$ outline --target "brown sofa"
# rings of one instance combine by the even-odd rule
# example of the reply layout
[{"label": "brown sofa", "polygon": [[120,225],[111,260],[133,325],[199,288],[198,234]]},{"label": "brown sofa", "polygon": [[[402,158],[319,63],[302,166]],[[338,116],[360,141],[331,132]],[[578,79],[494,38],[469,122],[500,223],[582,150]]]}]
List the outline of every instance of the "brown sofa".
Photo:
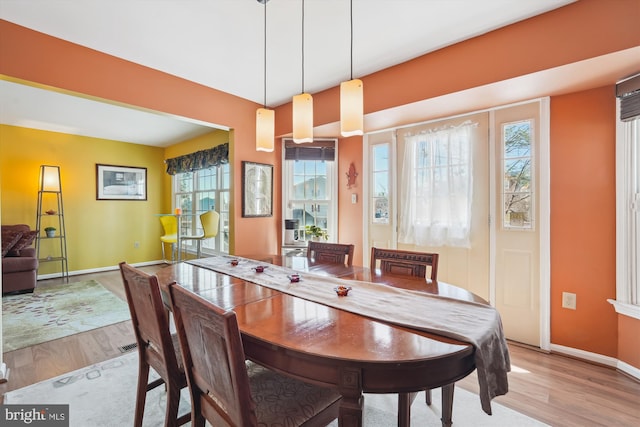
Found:
[{"label": "brown sofa", "polygon": [[36,255],[36,249],[32,246],[38,232],[31,230],[29,226],[24,224],[19,224],[15,225],[1,225],[2,241],[2,294],[15,293],[31,292],[35,289],[37,278],[38,261]]}]

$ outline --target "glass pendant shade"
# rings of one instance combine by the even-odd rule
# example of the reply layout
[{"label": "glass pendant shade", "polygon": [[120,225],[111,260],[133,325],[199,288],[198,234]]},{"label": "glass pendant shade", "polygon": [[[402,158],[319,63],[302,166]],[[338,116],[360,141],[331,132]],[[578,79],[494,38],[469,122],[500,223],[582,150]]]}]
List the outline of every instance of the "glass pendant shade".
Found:
[{"label": "glass pendant shade", "polygon": [[311,95],[307,93],[303,93],[293,97],[293,141],[296,143],[300,143],[313,142],[313,99]]},{"label": "glass pendant shade", "polygon": [[344,137],[359,135],[363,135],[363,84],[361,80],[357,79],[353,79],[346,82],[342,82],[340,86],[340,117],[341,135]]},{"label": "glass pendant shade", "polygon": [[40,191],[59,192],[61,191],[60,184],[60,170],[58,166],[53,166],[41,165],[40,168]]},{"label": "glass pendant shade", "polygon": [[256,112],[256,151],[273,152],[274,150],[275,128],[275,111],[264,108],[259,108]]}]

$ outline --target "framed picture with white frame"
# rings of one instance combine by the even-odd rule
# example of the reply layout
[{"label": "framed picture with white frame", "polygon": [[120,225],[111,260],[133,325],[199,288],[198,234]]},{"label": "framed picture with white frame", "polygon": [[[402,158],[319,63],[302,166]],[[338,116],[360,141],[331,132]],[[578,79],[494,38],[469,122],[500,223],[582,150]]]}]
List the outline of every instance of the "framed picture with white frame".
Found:
[{"label": "framed picture with white frame", "polygon": [[273,198],[273,165],[242,161],[242,217],[269,217],[273,215],[273,208],[272,204]]}]

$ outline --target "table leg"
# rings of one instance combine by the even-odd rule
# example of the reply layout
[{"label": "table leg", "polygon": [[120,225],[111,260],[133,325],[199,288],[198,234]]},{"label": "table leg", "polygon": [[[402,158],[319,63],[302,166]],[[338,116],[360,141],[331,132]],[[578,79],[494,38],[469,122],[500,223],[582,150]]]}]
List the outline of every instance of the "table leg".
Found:
[{"label": "table leg", "polygon": [[411,406],[415,398],[417,393],[398,393],[398,427],[409,427],[410,425]]},{"label": "table leg", "polygon": [[340,404],[338,422],[339,427],[363,427],[362,419],[364,400],[361,383],[361,371],[358,369],[345,368],[341,370],[340,379],[339,390],[342,396],[342,400]]},{"label": "table leg", "polygon": [[450,384],[446,385],[441,388],[442,392],[442,417],[441,419],[443,427],[452,427],[452,415],[453,405],[454,389],[455,383]]}]

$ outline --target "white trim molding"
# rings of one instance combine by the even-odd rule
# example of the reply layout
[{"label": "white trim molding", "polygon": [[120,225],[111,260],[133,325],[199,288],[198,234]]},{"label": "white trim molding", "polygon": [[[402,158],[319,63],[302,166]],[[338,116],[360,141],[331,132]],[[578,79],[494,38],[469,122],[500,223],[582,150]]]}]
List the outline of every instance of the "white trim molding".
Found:
[{"label": "white trim molding", "polygon": [[615,358],[564,346],[555,344],[551,344],[550,349],[552,353],[554,352],[560,354],[592,362],[617,369],[639,380],[640,380],[640,369],[637,368]]},{"label": "white trim molding", "polygon": [[629,317],[640,320],[640,306],[635,305],[621,302],[611,299],[606,300],[614,306],[616,313]]},{"label": "white trim molding", "polygon": [[580,359],[596,363],[607,366],[613,367],[617,367],[619,361],[615,358],[581,350],[556,344],[550,344],[550,348],[552,352],[555,352]]},{"label": "white trim molding", "polygon": [[[68,273],[69,277],[79,275],[90,274],[111,271],[120,269],[118,264],[114,266],[108,266],[104,267],[81,270],[71,271]],[[162,264],[166,264],[161,260],[156,260],[154,261],[150,261],[130,264],[133,266],[138,267],[155,265]],[[56,278],[61,278],[60,272],[47,274],[38,275],[37,280],[42,280]]]},{"label": "white trim molding", "polygon": [[640,369],[626,363],[622,361],[618,361],[617,368],[617,369],[634,378],[640,380]]}]

